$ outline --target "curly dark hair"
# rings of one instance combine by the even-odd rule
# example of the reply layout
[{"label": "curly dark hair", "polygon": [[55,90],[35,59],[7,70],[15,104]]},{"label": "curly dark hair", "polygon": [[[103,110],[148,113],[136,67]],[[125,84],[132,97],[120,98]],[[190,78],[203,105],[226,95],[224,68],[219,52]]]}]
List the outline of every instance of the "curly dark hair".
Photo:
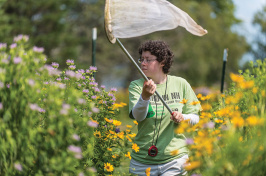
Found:
[{"label": "curly dark hair", "polygon": [[146,51],[150,51],[151,54],[157,57],[157,61],[164,64],[163,68],[163,72],[166,74],[168,74],[173,61],[174,54],[173,53],[170,49],[168,44],[166,42],[159,40],[151,40],[143,42],[139,48],[139,53],[141,57],[142,53],[142,52]]}]

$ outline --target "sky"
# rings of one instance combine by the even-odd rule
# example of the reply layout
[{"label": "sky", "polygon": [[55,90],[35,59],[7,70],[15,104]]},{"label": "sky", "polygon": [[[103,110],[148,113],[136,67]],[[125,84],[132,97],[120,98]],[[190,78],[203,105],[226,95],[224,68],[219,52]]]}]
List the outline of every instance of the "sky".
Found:
[{"label": "sky", "polygon": [[[242,35],[244,35],[249,43],[251,44],[255,37],[258,30],[253,24],[252,26],[252,21],[255,13],[262,9],[262,5],[266,5],[266,0],[233,0],[234,3],[236,7],[235,16],[243,21],[241,25],[233,29]],[[248,54],[247,54],[245,55],[244,55],[240,62],[240,65],[244,64],[244,63],[252,58],[252,56]]]}]

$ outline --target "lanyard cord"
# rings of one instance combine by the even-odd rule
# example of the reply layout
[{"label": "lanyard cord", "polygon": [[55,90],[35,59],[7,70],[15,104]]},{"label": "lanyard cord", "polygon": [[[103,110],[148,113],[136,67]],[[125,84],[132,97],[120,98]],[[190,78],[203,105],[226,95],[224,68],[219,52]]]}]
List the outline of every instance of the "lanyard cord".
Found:
[{"label": "lanyard cord", "polygon": [[[158,140],[160,128],[161,127],[161,123],[164,110],[164,105],[163,108],[160,121],[159,128],[156,139],[155,146],[156,146]],[[154,98],[154,100],[156,107],[156,114],[155,125],[153,139],[152,144],[153,146],[155,134],[156,125],[157,117],[157,107],[156,98]],[[165,92],[165,96],[166,98],[167,84],[167,80],[169,79],[166,79],[166,85]]]}]

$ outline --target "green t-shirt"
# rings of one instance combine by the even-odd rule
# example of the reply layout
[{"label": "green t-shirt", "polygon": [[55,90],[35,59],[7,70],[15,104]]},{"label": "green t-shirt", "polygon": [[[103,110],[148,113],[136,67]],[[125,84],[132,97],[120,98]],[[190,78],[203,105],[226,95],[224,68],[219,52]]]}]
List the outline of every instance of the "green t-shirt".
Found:
[{"label": "green t-shirt", "polygon": [[[170,120],[170,114],[166,107],[163,108],[163,104],[155,94],[150,98],[149,108],[147,116],[144,120],[138,123],[138,132],[136,136],[134,141],[140,148],[139,152],[136,152],[133,150],[131,155],[133,159],[144,164],[160,164],[168,162],[174,159],[182,157],[184,154],[188,154],[188,150],[186,146],[186,137],[182,134],[175,134],[174,131],[179,125]],[[184,114],[198,114],[200,108],[200,104],[194,105],[189,105],[193,101],[198,101],[198,100],[193,90],[189,84],[185,79],[179,77],[167,75],[167,89],[165,95],[166,83],[162,84],[157,84],[157,91],[165,101],[172,111],[178,111]],[[129,90],[129,113],[132,109],[138,101],[143,88],[144,79],[139,79],[130,83]],[[156,146],[158,148],[158,152],[157,156],[153,157],[148,155],[148,149],[152,146],[153,136],[154,138],[154,143],[155,143],[157,136],[160,125],[159,135]],[[173,156],[170,152],[178,150],[178,154]],[[186,104],[179,103],[184,99],[189,100]],[[155,120],[156,122],[156,128],[155,132],[156,134],[154,137]],[[162,121],[160,126],[162,111],[163,111]],[[157,120],[156,117],[156,103],[157,105]]]}]

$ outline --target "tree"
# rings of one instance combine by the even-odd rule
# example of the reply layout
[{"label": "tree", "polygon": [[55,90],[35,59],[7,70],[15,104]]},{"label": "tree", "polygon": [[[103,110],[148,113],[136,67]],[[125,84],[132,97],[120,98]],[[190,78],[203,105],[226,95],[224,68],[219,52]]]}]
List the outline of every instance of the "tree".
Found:
[{"label": "tree", "polygon": [[255,40],[254,44],[256,46],[251,48],[251,52],[253,55],[255,59],[260,59],[262,60],[266,58],[266,4],[262,9],[255,14],[253,20],[253,24],[259,27],[260,31],[260,32]]}]

